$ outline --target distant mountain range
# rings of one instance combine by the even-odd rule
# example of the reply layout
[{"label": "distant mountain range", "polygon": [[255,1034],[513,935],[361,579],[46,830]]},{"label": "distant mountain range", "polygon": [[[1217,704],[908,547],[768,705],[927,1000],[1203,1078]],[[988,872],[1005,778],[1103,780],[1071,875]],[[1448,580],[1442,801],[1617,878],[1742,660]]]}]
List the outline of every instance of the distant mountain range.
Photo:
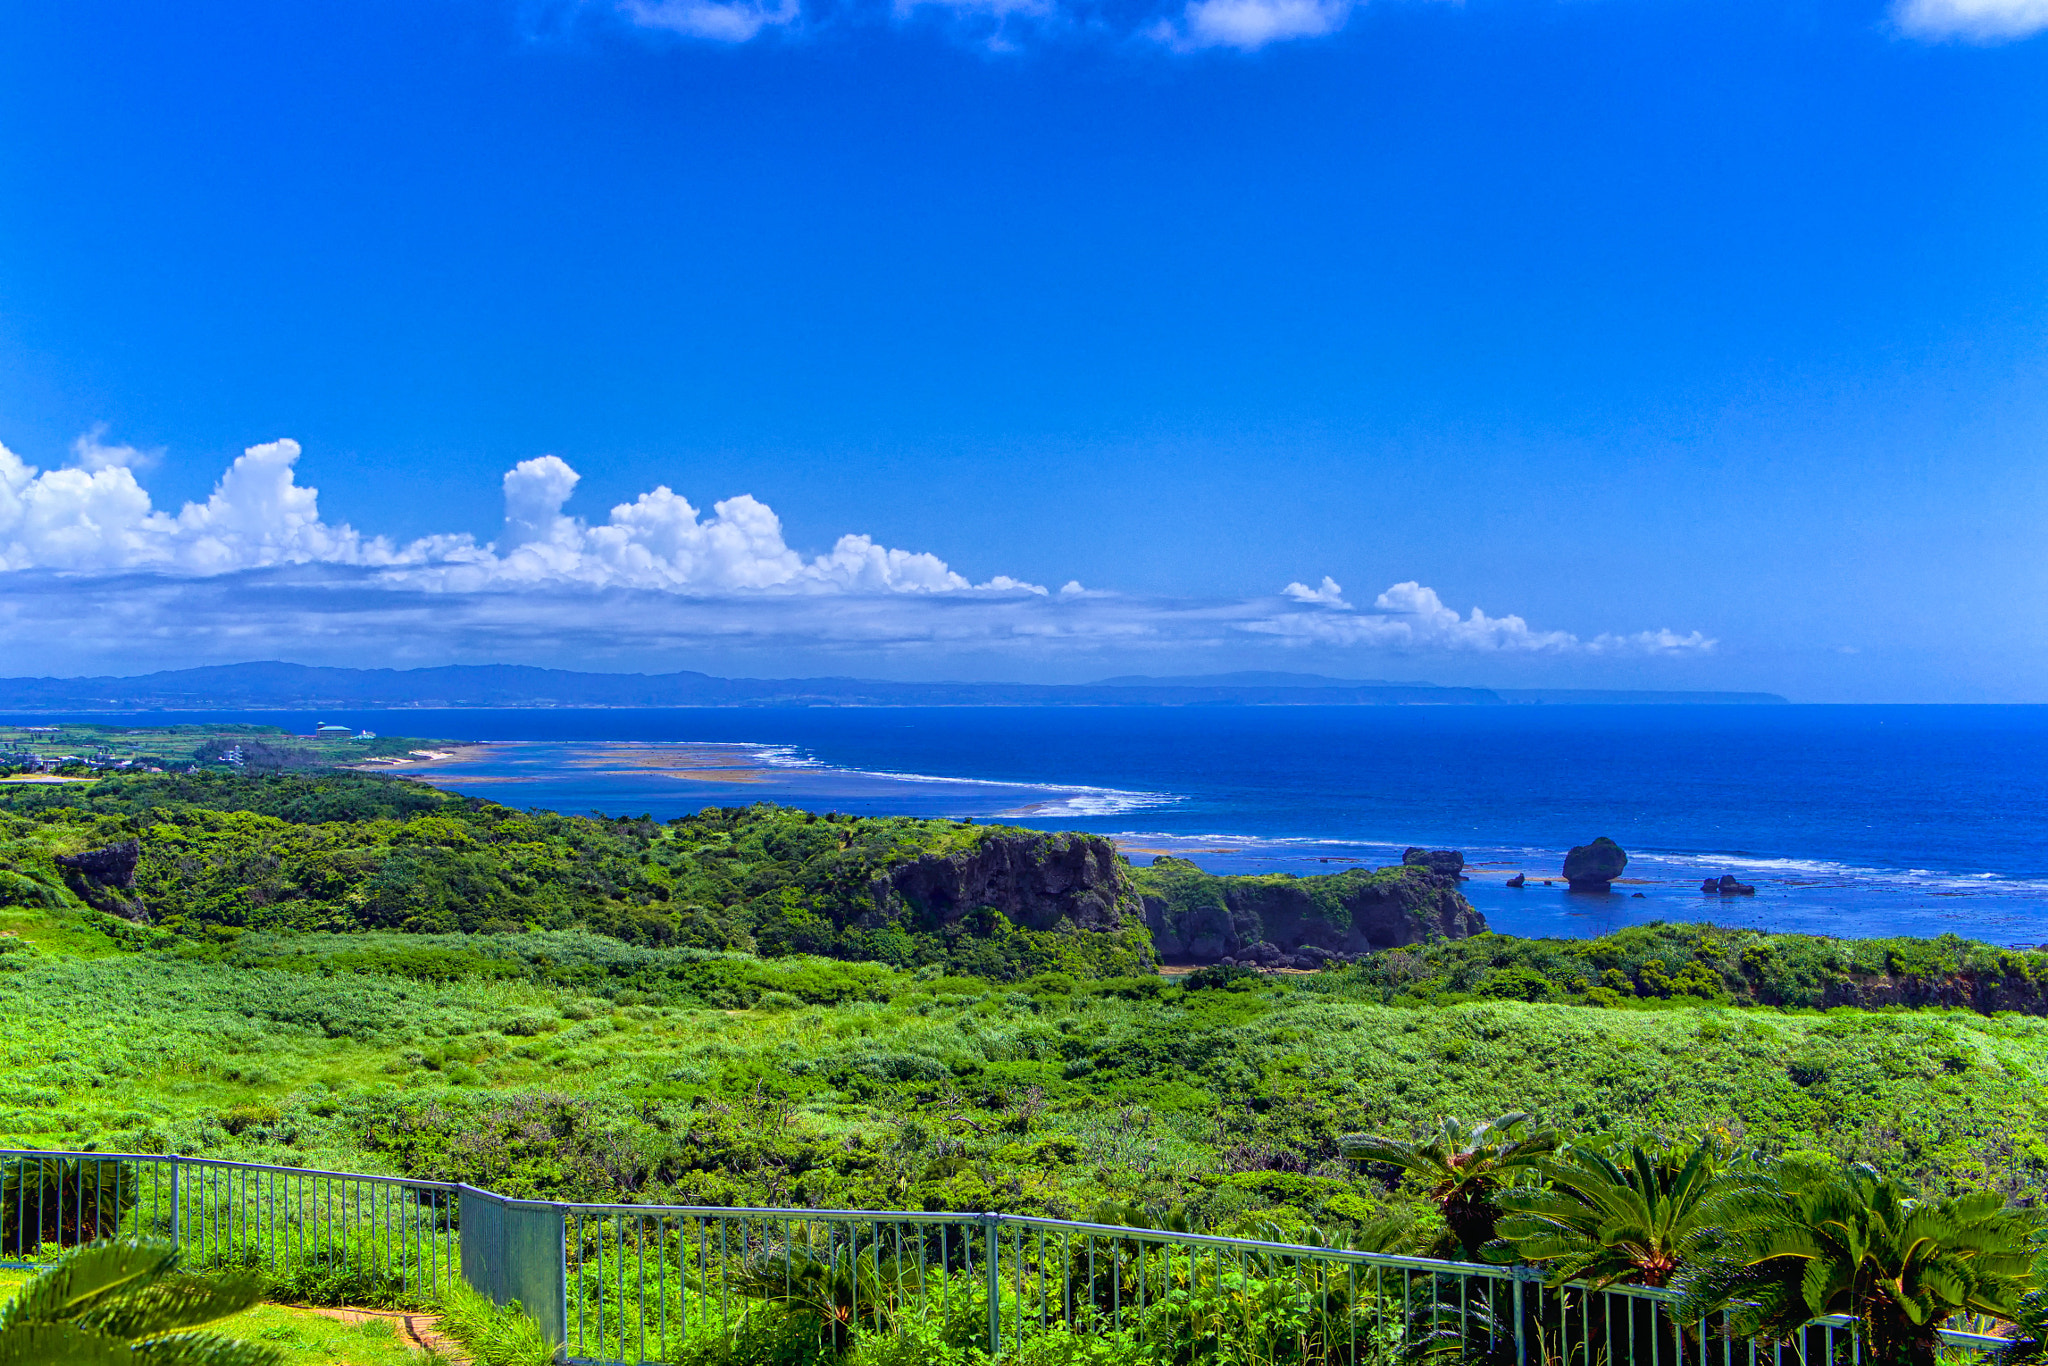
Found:
[{"label": "distant mountain range", "polygon": [[1340,705],[1689,704],[1784,703],[1787,699],[1768,693],[1459,688],[1302,674],[1253,672],[1169,677],[1123,676],[1089,684],[1054,685],[954,682],[915,683],[836,677],[799,679],[731,679],[694,672],[647,675],[578,672],[511,665],[449,666],[409,670],[324,668],[277,662],[255,662],[124,677],[70,678],[0,678],[0,711],[57,711],[756,706]]}]

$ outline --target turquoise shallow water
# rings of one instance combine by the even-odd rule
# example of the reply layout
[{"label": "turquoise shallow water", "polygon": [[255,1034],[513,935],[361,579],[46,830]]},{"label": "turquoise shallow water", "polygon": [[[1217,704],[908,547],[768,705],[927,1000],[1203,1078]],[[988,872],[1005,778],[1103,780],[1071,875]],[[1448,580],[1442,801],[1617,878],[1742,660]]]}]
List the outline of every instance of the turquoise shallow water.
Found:
[{"label": "turquoise shallow water", "polygon": [[[2048,707],[1518,707],[761,709],[458,711],[209,714],[309,730],[316,718],[391,733],[514,743],[441,773],[462,791],[517,805],[664,817],[761,798],[821,809],[972,816],[1115,834],[1140,862],[1156,851],[1182,852],[1214,870],[1315,872],[1394,859],[1407,844],[1462,848],[1476,868],[1467,892],[1498,930],[1582,936],[1649,919],[1698,919],[1845,935],[1958,933],[2004,944],[2048,941]],[[1554,876],[1566,846],[1607,834],[1631,850],[1630,883],[1605,898],[1502,885],[1510,870]],[[1756,898],[1702,897],[1699,879],[1727,871],[1759,887]],[[649,744],[696,746],[682,764],[645,751]],[[197,714],[153,714],[136,722],[203,719]]]}]

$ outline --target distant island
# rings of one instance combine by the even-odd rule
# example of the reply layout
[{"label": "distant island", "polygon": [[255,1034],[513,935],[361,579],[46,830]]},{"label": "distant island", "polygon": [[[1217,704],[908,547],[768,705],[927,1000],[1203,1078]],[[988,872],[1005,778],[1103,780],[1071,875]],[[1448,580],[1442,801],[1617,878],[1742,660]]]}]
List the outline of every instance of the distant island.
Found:
[{"label": "distant island", "polygon": [[407,670],[330,668],[271,661],[158,672],[132,677],[0,678],[0,710],[22,712],[75,711],[469,708],[589,708],[779,706],[1161,706],[1631,704],[1784,704],[1785,697],[1759,692],[1682,692],[1441,687],[1428,683],[1341,679],[1309,674],[1255,672],[1163,677],[1123,676],[1085,684],[906,682],[838,677],[791,679],[725,678],[689,671],[664,674],[592,673],[512,665],[446,666]]}]

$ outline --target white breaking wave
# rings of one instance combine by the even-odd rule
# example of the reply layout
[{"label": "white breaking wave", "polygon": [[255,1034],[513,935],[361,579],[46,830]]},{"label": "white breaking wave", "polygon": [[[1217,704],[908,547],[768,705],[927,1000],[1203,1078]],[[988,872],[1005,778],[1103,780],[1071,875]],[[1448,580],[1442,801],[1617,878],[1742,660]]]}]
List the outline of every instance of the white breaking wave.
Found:
[{"label": "white breaking wave", "polygon": [[[2048,879],[2018,877],[1992,872],[1860,865],[1837,860],[1712,853],[1632,852],[1625,878],[1695,885],[1707,876],[1727,873],[1789,893],[1803,886],[1853,887],[1875,892],[1993,896],[2026,899],[2048,899]],[[1175,852],[1211,852],[1249,860],[1308,861],[1353,857],[1362,863],[1398,863],[1405,849],[1423,843],[1299,836],[1265,836],[1223,832],[1203,834],[1153,831],[1120,831],[1109,836],[1121,845]],[[1466,856],[1468,870],[1503,864],[1524,869],[1532,876],[1560,877],[1565,850],[1524,846],[1491,846],[1451,841],[1429,847],[1458,847]]]},{"label": "white breaking wave", "polygon": [[1043,801],[1024,804],[1019,808],[1037,817],[1058,816],[1095,817],[1174,804],[1184,799],[1175,794],[1118,789],[1074,784],[1052,784],[852,768],[828,763],[793,745],[774,745],[751,742],[676,742],[704,748],[728,747],[743,751],[758,764],[770,768],[832,773],[886,782],[964,787],[986,792],[1015,792],[1025,794],[1046,794]]}]

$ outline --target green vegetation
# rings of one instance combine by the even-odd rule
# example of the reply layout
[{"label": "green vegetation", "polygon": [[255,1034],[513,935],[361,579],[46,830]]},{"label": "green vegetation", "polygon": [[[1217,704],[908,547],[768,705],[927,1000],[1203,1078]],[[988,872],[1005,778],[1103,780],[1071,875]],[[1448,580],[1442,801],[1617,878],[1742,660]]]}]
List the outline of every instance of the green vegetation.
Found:
[{"label": "green vegetation", "polygon": [[[877,885],[888,870],[920,858],[967,854],[1000,837],[1054,852],[1081,838],[939,820],[839,818],[768,806],[717,810],[663,824],[646,817],[615,820],[518,811],[383,776],[330,773],[262,778],[212,774],[107,778],[90,785],[0,790],[0,904],[45,908],[138,903],[153,933],[112,932],[126,941],[166,944],[165,935],[224,943],[247,931],[507,932],[585,928],[627,943],[870,959],[905,966],[940,964],[996,978],[1054,969],[1094,976],[1132,971],[1150,963],[1149,943],[1135,922],[1117,933],[1025,929],[982,909],[949,919]],[[109,893],[66,875],[54,856],[130,839],[141,845],[132,888]]]},{"label": "green vegetation", "polygon": [[[941,906],[915,877],[984,857],[1055,860],[1087,838],[932,820],[839,818],[761,806],[663,822],[522,812],[379,776],[327,774],[118,776],[62,787],[0,789],[0,1142],[18,1146],[234,1156],[288,1165],[402,1173],[566,1200],[1038,1213],[1354,1246],[1539,1260],[1563,1276],[1675,1286],[1699,1297],[1758,1286],[1764,1327],[1823,1305],[1883,1316],[1885,1360],[1923,1361],[1929,1324],[1952,1311],[2048,1320],[2023,1304],[2007,1202],[2039,1203],[2048,1175],[2048,958],[1949,939],[1849,942],[1693,926],[1652,925],[1585,942],[1477,938],[1421,944],[1319,972],[1269,975],[1235,964],[1161,977],[1133,908],[1145,891],[1198,911],[1216,896],[1197,869],[1118,869],[1105,915],[1033,928],[989,906]],[[884,1323],[877,1310],[905,1293],[815,1248],[788,1290],[761,1297],[734,1343],[693,1346],[697,1366],[846,1356],[867,1366],[973,1360],[986,1309],[964,1281],[937,1318]],[[1285,1321],[1296,1274],[1249,1264],[1162,1311],[1153,1340],[1023,1335],[1025,1361],[1215,1360],[1218,1343],[1186,1336],[1205,1315],[1264,1315],[1276,1341],[1321,1330]],[[0,1247],[75,1242],[97,1218],[98,1188],[74,1170],[26,1165],[16,1179],[75,1191],[71,1227],[0,1224]],[[339,1246],[279,1292],[383,1304],[403,1298]],[[136,840],[134,884],[111,889],[140,919],[99,910],[110,890],[57,859]],[[483,1317],[475,1331],[511,1364],[533,1345],[517,1322]],[[1850,1241],[1793,1236],[1828,1212]],[[1288,879],[1312,903],[1339,882]],[[1469,1128],[1446,1116],[1502,1116]]]},{"label": "green vegetation", "polygon": [[553,1366],[557,1351],[538,1324],[516,1306],[498,1306],[458,1277],[451,1280],[437,1307],[441,1329],[458,1342],[472,1366]]},{"label": "green vegetation", "polygon": [[0,1313],[0,1362],[7,1366],[111,1366],[130,1362],[161,1366],[279,1366],[278,1352],[219,1334],[191,1331],[248,1309],[260,1298],[261,1286],[251,1278],[185,1276],[175,1271],[178,1255],[171,1245],[131,1239],[108,1239],[78,1246],[24,1284]]},{"label": "green vegetation", "polygon": [[1742,1335],[1783,1341],[1817,1316],[1846,1313],[1860,1319],[1871,1361],[1932,1366],[1937,1354],[1937,1330],[1952,1315],[1971,1314],[2013,1323],[2029,1290],[2035,1236],[2043,1229],[2036,1210],[2011,1209],[1995,1191],[1926,1200],[1900,1181],[1861,1166],[1838,1171],[1796,1163],[1776,1164],[1717,1203],[1716,1221],[1725,1226],[1717,1244],[1675,1284],[1687,1299],[1681,1317],[1732,1310],[1733,1326]]},{"label": "green vegetation", "polygon": [[1959,938],[1850,940],[1746,930],[1703,924],[1658,924],[1628,928],[1600,938],[1572,940],[1519,939],[1492,933],[1377,954],[1363,969],[1387,1001],[1421,1006],[1487,999],[1566,1003],[1591,1006],[1656,1008],[1666,1005],[1764,1005],[1800,1009],[1896,1005],[1975,1008],[1984,1011],[2048,1012],[2048,952],[2002,949]]},{"label": "green vegetation", "polygon": [[[1654,1010],[1604,1010],[1502,1001],[1386,1006],[1365,969],[1181,986],[1156,976],[1093,980],[1050,973],[1012,984],[876,965],[624,946],[584,931],[537,935],[243,937],[227,950],[200,943],[86,957],[0,936],[0,1132],[16,1145],[235,1154],[282,1163],[456,1177],[511,1194],[1089,1214],[1105,1201],[1188,1213],[1213,1228],[1270,1220],[1362,1227],[1403,1205],[1422,1207],[1423,1184],[1355,1180],[1339,1143],[1358,1128],[1407,1134],[1419,1117],[1526,1109],[1558,1127],[1639,1138],[1720,1126],[1758,1146],[1866,1160],[1939,1189],[1985,1186],[2029,1196],[2048,1178],[2048,1019],[1932,1011],[1793,1013],[1681,1004]],[[48,922],[113,921],[91,913],[43,912]]]},{"label": "green vegetation", "polygon": [[431,742],[399,737],[363,737],[343,731],[312,736],[289,733],[278,727],[240,724],[178,725],[146,727],[68,724],[42,727],[0,726],[0,773],[49,772],[80,775],[115,769],[171,770],[222,767],[235,772],[260,773],[323,770],[367,760],[395,758]]},{"label": "green vegetation", "polygon": [[1624,1283],[1664,1287],[1681,1267],[1701,1262],[1717,1250],[1723,1212],[1723,1197],[1738,1181],[1726,1142],[1712,1133],[1689,1143],[1667,1146],[1631,1143],[1612,1153],[1595,1143],[1574,1144],[1558,1157],[1536,1166],[1542,1182],[1503,1192],[1498,1202],[1506,1214],[1497,1222],[1502,1244],[1513,1260],[1544,1264],[1553,1285],[1582,1281],[1601,1286]]},{"label": "green vegetation", "polygon": [[[258,1304],[211,1325],[208,1332],[271,1353],[279,1366],[430,1366],[449,1357],[419,1350],[394,1317],[369,1317],[354,1323],[307,1308],[274,1304]],[[552,1352],[518,1355],[478,1351],[465,1332],[484,1342],[511,1336],[522,1317],[512,1310],[501,1310],[470,1291],[460,1316],[451,1304],[439,1310],[443,1329],[463,1345],[464,1354],[481,1366],[543,1366],[552,1359]],[[10,1295],[29,1279],[27,1273],[0,1270],[0,1296]],[[527,1331],[538,1334],[526,1319]]]},{"label": "green vegetation", "polygon": [[1426,1197],[1437,1207],[1464,1260],[1477,1262],[1484,1247],[1494,1239],[1500,1191],[1540,1164],[1560,1143],[1553,1131],[1526,1132],[1530,1116],[1518,1112],[1468,1127],[1453,1117],[1444,1119],[1438,1131],[1419,1143],[1382,1135],[1352,1135],[1341,1144],[1344,1155],[1355,1161],[1387,1164],[1426,1187]]}]

